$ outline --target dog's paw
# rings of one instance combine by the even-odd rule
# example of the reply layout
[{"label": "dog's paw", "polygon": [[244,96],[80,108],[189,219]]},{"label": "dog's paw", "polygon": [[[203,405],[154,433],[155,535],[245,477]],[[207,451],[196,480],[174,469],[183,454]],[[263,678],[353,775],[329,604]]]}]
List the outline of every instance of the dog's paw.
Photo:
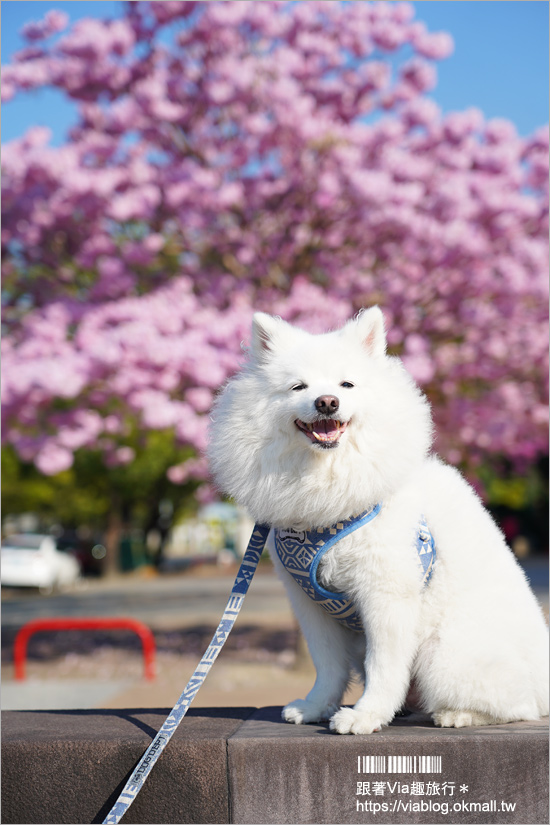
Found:
[{"label": "dog's paw", "polygon": [[306,699],[302,700],[298,699],[290,703],[283,708],[282,717],[285,721],[297,724],[305,724],[313,722],[325,721],[331,718],[338,706],[336,705],[324,706],[320,706]]},{"label": "dog's paw", "polygon": [[444,710],[433,713],[432,717],[435,725],[441,727],[454,727],[456,728],[494,724],[496,720],[488,715],[474,711],[458,710]]},{"label": "dog's paw", "polygon": [[380,715],[367,711],[362,711],[351,708],[342,707],[332,717],[330,721],[330,729],[340,734],[370,734],[381,729],[382,725],[382,721]]}]

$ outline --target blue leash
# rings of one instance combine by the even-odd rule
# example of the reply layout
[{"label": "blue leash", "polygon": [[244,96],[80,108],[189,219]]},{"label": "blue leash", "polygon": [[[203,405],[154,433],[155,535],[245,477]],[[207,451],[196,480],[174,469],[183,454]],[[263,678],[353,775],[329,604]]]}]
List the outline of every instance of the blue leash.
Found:
[{"label": "blue leash", "polygon": [[104,821],[103,825],[117,825],[135,799],[151,770],[185,715],[223,646],[236,620],[265,545],[270,528],[268,525],[256,524],[240,567],[222,618],[214,635],[206,651],[181,695],[167,718],[135,768],[116,802]]}]

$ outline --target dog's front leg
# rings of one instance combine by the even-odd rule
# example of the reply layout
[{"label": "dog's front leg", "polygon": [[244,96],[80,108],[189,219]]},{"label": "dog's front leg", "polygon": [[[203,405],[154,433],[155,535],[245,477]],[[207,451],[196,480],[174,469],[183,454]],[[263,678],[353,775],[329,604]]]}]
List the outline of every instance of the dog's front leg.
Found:
[{"label": "dog's front leg", "polygon": [[306,595],[307,603],[303,603],[303,611],[298,608],[294,602],[295,611],[300,622],[316,671],[315,683],[305,699],[292,701],[283,710],[283,718],[287,721],[297,724],[326,720],[331,718],[340,705],[349,680],[350,668],[350,655],[348,649],[349,639],[347,635],[351,631],[346,631],[319,606],[315,604]]},{"label": "dog's front leg", "polygon": [[304,699],[298,699],[286,705],[283,709],[282,715],[285,721],[300,724],[330,719],[340,705],[349,680],[351,666],[350,637],[353,633],[347,630],[325,612],[323,608],[313,602],[296,583],[283,567],[274,550],[271,554],[275,568],[287,591],[295,614],[305,638],[316,670],[316,679],[313,687]]},{"label": "dog's front leg", "polygon": [[370,734],[391,721],[404,702],[410,680],[410,673],[417,645],[417,624],[419,612],[418,598],[388,598],[388,593],[378,598],[372,593],[364,606],[358,603],[368,640],[365,661],[365,691],[353,708],[342,708],[335,713],[330,722],[330,729],[342,734]]}]

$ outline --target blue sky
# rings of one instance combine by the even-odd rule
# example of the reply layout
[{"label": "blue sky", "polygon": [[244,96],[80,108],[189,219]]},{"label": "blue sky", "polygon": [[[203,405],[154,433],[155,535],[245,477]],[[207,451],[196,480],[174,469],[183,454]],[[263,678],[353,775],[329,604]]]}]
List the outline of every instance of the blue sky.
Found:
[{"label": "blue sky", "polygon": [[[430,31],[447,30],[455,40],[455,52],[451,57],[438,63],[438,85],[431,95],[444,112],[462,110],[474,106],[482,110],[487,118],[504,117],[514,122],[520,135],[527,135],[548,122],[549,4],[544,0],[418,0],[414,4],[417,19],[426,23]],[[40,19],[50,9],[64,9],[72,22],[81,17],[116,17],[122,13],[122,3],[115,0],[73,0],[69,2],[51,2],[47,0],[2,0],[1,5],[1,31],[2,63],[8,63],[11,55],[24,45],[18,33],[26,21]],[[53,132],[53,143],[62,143],[68,127],[75,121],[74,108],[56,90],[42,90],[37,93],[20,95],[2,107],[2,142],[19,136],[32,125],[49,126]]]}]

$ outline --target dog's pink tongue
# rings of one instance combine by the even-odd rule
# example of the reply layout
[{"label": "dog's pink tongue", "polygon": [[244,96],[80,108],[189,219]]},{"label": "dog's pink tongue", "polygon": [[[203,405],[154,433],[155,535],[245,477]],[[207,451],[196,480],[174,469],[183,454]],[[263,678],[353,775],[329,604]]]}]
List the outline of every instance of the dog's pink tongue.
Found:
[{"label": "dog's pink tongue", "polygon": [[336,441],[339,437],[340,433],[340,427],[339,422],[329,419],[325,419],[314,423],[312,428],[313,436],[317,441],[328,442]]},{"label": "dog's pink tongue", "polygon": [[324,419],[313,424],[313,431],[319,435],[327,435],[333,433],[339,429],[338,423],[336,421],[329,419]]}]

